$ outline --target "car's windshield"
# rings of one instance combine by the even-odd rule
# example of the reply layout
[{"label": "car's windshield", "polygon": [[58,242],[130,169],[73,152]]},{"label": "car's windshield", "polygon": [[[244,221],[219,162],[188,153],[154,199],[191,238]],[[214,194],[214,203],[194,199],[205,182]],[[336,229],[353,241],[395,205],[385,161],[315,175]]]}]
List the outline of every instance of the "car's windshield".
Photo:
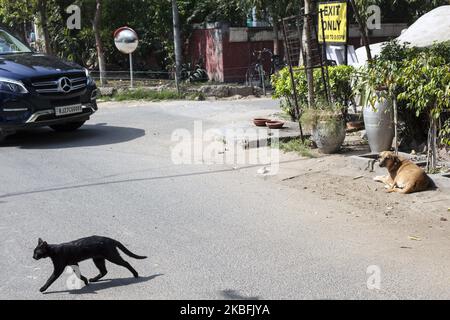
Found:
[{"label": "car's windshield", "polygon": [[25,45],[17,39],[5,31],[0,29],[0,55],[4,54],[23,53],[28,53],[32,51]]}]

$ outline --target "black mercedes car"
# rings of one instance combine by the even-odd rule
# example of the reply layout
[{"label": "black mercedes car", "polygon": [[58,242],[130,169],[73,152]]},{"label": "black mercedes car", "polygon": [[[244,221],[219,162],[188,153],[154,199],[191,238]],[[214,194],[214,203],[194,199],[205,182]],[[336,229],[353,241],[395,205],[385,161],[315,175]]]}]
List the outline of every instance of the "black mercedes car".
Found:
[{"label": "black mercedes car", "polygon": [[21,129],[48,126],[57,131],[73,131],[81,127],[97,109],[97,89],[95,83],[89,74],[88,70],[73,62],[68,62],[52,56],[36,53],[11,33],[0,26],[0,138],[13,133]]}]

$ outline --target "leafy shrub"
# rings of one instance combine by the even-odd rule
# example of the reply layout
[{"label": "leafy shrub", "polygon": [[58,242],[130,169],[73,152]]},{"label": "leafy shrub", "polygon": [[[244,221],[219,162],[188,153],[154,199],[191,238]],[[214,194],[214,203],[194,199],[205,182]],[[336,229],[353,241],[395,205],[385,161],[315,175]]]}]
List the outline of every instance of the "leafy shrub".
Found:
[{"label": "leafy shrub", "polygon": [[402,74],[399,78],[399,82],[405,90],[398,95],[398,99],[407,101],[406,106],[415,112],[417,117],[423,112],[431,112],[431,116],[438,118],[441,112],[450,108],[450,65],[445,63],[445,59],[442,57],[423,52],[414,58],[406,60],[402,69]]},{"label": "leafy shrub", "polygon": [[[437,57],[441,60],[442,65],[450,64],[450,42],[437,44],[427,48],[408,47],[408,43],[401,44],[396,40],[392,40],[383,45],[380,54],[373,59],[367,66],[354,73],[358,78],[355,84],[355,91],[363,97],[364,105],[369,103],[373,106],[374,102],[380,95],[391,100],[404,91],[404,81],[400,80],[401,76],[405,80],[404,72],[410,63],[420,56]],[[415,71],[421,73],[419,69]]]},{"label": "leafy shrub", "polygon": [[313,129],[317,127],[319,123],[323,124],[327,127],[329,132],[333,134],[335,133],[337,134],[341,131],[344,120],[342,110],[341,111],[338,104],[333,106],[326,104],[316,104],[316,108],[306,108],[303,112],[301,118],[301,122],[309,126]]},{"label": "leafy shrub", "polygon": [[[290,72],[288,67],[281,69],[277,74],[272,75],[271,82],[272,86],[274,89],[272,96],[275,98],[282,99],[281,107],[283,111],[289,114],[294,121],[295,117],[295,113],[294,110],[295,106],[294,93],[290,76]],[[307,104],[307,85],[306,74],[298,67],[294,69],[294,80],[296,84],[297,94],[299,107]]]},{"label": "leafy shrub", "polygon": [[[417,117],[423,114],[427,115],[430,123],[429,142],[436,138],[437,125],[443,114],[450,111],[450,63],[446,61],[446,57],[440,55],[443,47],[440,46],[420,53],[414,58],[405,60],[403,65],[401,77],[399,75],[399,82],[404,90],[397,97],[406,102],[406,108],[414,112]],[[448,138],[449,128],[447,119],[442,127],[439,135],[441,144],[448,145]],[[434,157],[435,150],[431,156]]]},{"label": "leafy shrub", "polygon": [[391,101],[401,90],[398,79],[401,74],[401,69],[405,60],[418,54],[418,49],[408,47],[407,44],[400,44],[397,40],[393,40],[383,45],[380,54],[373,59],[368,65],[355,72],[356,78],[354,89],[355,93],[360,95],[364,106],[370,105],[374,107],[376,101],[382,98]]},{"label": "leafy shrub", "polygon": [[330,88],[333,101],[338,103],[342,105],[346,105],[348,101],[349,101],[353,94],[351,85],[351,81],[355,70],[353,66],[340,65],[338,66],[334,66],[328,67],[329,78],[330,82]]},{"label": "leafy shrub", "polygon": [[[341,106],[346,106],[353,94],[352,85],[352,78],[355,70],[352,66],[340,65],[338,66],[332,66],[328,67],[328,71],[330,83],[330,91],[334,102]],[[293,116],[294,105],[294,94],[289,69],[287,66],[277,74],[273,75],[271,81],[274,89],[273,98],[283,99],[282,109]],[[305,108],[308,103],[308,88],[306,74],[304,68],[297,67],[293,68],[299,106]],[[322,74],[320,69],[314,69],[314,83],[316,99],[321,103],[326,102],[326,94]]]},{"label": "leafy shrub", "polygon": [[441,143],[445,146],[450,147],[450,118],[444,122],[444,123],[441,128],[440,134],[439,135]]}]

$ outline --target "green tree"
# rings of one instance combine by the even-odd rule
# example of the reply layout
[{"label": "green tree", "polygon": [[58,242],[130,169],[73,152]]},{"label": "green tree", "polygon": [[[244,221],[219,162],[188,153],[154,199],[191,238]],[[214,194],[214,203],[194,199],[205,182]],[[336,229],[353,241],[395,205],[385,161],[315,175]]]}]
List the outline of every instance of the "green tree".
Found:
[{"label": "green tree", "polygon": [[[429,155],[428,160],[428,169],[435,169],[437,160],[437,132],[438,122],[443,112],[448,112],[450,109],[450,62],[449,47],[444,44],[433,46],[431,49],[421,52],[416,56],[410,59],[405,60],[399,79],[399,83],[403,87],[403,91],[398,96],[398,98],[407,102],[407,107],[415,112],[417,117],[423,113],[427,114],[429,119],[428,148]],[[446,56],[441,54],[446,51]]]},{"label": "green tree", "polygon": [[20,32],[20,33],[25,39],[27,35],[25,33],[26,29],[25,24],[28,22],[33,21],[35,16],[38,17],[37,21],[40,28],[41,28],[44,39],[45,52],[51,55],[52,51],[49,30],[49,15],[54,7],[54,0],[18,0],[12,1],[4,0],[0,0],[0,20],[7,25]]},{"label": "green tree", "polygon": [[277,1],[267,0],[247,0],[242,2],[241,3],[241,10],[248,13],[253,7],[256,9],[260,16],[267,17],[268,15],[271,19],[271,23],[273,27],[274,40],[274,54],[280,55],[279,38],[279,20],[285,17],[299,14],[300,8],[304,1],[296,0],[281,0]]},{"label": "green tree", "polygon": [[24,36],[26,36],[25,31],[24,25],[33,19],[34,11],[34,7],[32,2],[25,0],[18,0],[14,1],[6,0],[0,0],[0,22],[5,25]]}]

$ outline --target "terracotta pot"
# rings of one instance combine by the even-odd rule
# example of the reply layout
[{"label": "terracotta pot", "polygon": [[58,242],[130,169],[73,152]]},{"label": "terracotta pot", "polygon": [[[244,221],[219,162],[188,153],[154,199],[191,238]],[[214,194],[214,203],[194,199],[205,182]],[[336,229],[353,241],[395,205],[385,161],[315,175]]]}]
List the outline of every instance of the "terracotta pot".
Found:
[{"label": "terracotta pot", "polygon": [[253,122],[256,126],[260,127],[264,127],[266,126],[266,122],[271,121],[270,119],[261,118],[257,118],[253,120]]},{"label": "terracotta pot", "polygon": [[268,121],[267,123],[266,121],[266,126],[270,128],[271,129],[279,129],[283,128],[283,127],[285,123],[281,121]]}]

